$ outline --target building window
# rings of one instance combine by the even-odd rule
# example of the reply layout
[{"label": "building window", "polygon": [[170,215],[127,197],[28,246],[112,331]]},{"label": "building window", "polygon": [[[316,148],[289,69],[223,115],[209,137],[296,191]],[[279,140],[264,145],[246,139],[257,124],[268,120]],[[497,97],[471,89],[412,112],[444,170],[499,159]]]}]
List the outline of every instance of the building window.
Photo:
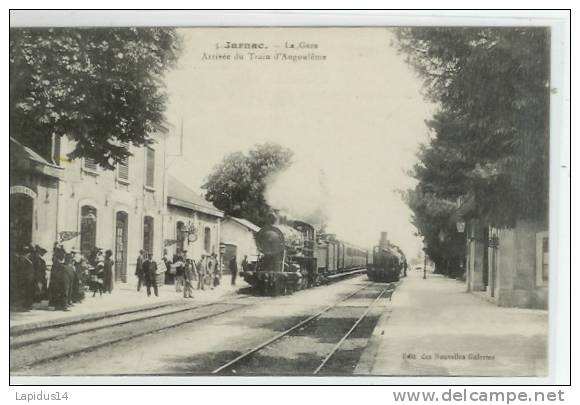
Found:
[{"label": "building window", "polygon": [[84,158],[83,159],[83,169],[90,172],[95,173],[97,172],[97,164],[95,160],[91,158],[86,157]]},{"label": "building window", "polygon": [[542,281],[547,282],[549,278],[549,239],[550,238],[546,237],[542,239]]},{"label": "building window", "polygon": [[97,211],[95,207],[86,205],[81,207],[81,217],[80,240],[80,246],[81,254],[89,259],[96,246],[96,237],[97,215]]},{"label": "building window", "polygon": [[143,226],[143,250],[149,253],[153,253],[154,233],[154,218],[150,216],[145,216]]},{"label": "building window", "polygon": [[147,146],[146,151],[146,167],[145,182],[145,186],[150,188],[154,188],[155,183],[154,179],[155,175],[155,150]]},{"label": "building window", "polygon": [[[126,156],[123,160],[117,163],[117,179],[126,182],[130,181],[129,180],[129,156]],[[123,144],[123,145],[128,151],[128,144]]]},{"label": "building window", "polygon": [[204,232],[204,250],[208,253],[210,253],[211,245],[211,230],[209,227],[205,227]]},{"label": "building window", "polygon": [[176,232],[177,248],[182,251],[183,251],[185,243],[185,239],[184,224],[182,221],[178,221],[176,225]]},{"label": "building window", "polygon": [[60,161],[61,137],[57,135],[53,135],[53,140],[52,145],[53,143],[52,154],[52,158],[53,162],[57,165],[60,165]]},{"label": "building window", "polygon": [[538,286],[547,285],[549,280],[549,234],[546,230],[546,232],[541,232],[536,234],[536,285]]}]

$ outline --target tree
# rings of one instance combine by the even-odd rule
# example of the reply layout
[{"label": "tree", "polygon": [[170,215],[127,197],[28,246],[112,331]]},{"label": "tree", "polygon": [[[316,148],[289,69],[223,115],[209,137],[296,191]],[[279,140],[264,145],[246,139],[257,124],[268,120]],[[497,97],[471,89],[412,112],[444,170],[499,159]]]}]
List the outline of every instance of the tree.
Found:
[{"label": "tree", "polygon": [[10,136],[33,148],[44,143],[54,135],[58,137],[67,136],[77,142],[68,159],[83,157],[94,159],[103,168],[111,169],[130,154],[123,143],[139,146],[150,144],[154,133],[164,131],[164,115],[166,95],[163,91],[162,75],[177,59],[180,43],[175,29],[159,28],[52,28],[48,29],[16,28],[10,30]]},{"label": "tree", "polygon": [[229,215],[245,218],[260,226],[271,223],[274,212],[265,200],[264,193],[268,177],[282,171],[290,166],[293,153],[290,149],[271,143],[256,145],[247,155],[237,151],[225,157],[219,164],[215,166],[211,174],[207,178],[202,188],[206,189],[206,199]]},{"label": "tree", "polygon": [[453,230],[457,210],[456,199],[461,196],[469,196],[475,202],[469,215],[493,226],[511,228],[519,219],[544,219],[547,215],[548,202],[549,100],[549,31],[544,28],[405,28],[397,30],[398,46],[423,80],[426,97],[440,107],[433,119],[427,123],[432,136],[430,142],[419,151],[420,163],[414,167],[412,174],[418,181],[416,187],[405,194],[405,198],[413,213],[413,221],[425,241],[425,250],[439,269],[449,269],[451,263],[463,255],[464,239]]},{"label": "tree", "polygon": [[539,218],[546,215],[548,204],[549,102],[549,32],[546,28],[408,28],[397,30],[399,49],[408,55],[408,60],[424,81],[425,95],[440,106],[439,112],[429,125],[434,136],[428,148],[444,149],[444,163],[451,166],[459,165],[457,176],[442,177],[432,162],[425,165],[425,170],[434,172],[432,178],[446,189],[449,182],[459,184],[463,194],[469,193],[475,197],[478,217],[491,225],[506,227],[513,226],[518,219]]}]

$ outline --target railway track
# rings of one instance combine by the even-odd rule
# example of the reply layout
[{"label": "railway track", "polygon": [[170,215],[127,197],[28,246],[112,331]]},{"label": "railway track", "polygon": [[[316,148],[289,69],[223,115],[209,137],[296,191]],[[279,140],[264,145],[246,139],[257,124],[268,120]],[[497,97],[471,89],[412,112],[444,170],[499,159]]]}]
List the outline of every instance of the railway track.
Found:
[{"label": "railway track", "polygon": [[252,305],[241,301],[247,299],[259,299],[251,296],[242,296],[231,299],[221,300],[195,305],[188,303],[181,303],[157,307],[147,310],[123,313],[108,317],[51,328],[46,328],[18,333],[10,338],[10,372],[28,368],[48,362],[94,350],[104,346],[113,344],[210,318]]},{"label": "railway track", "polygon": [[[295,332],[301,330],[325,314],[337,308],[342,304],[373,285],[369,284],[359,288],[345,297],[290,327],[273,337],[255,346],[233,359],[213,370],[211,374],[223,374],[229,372],[240,375],[244,373],[238,373],[235,367],[244,367],[253,357],[264,349],[270,346],[284,338],[290,336]],[[387,287],[382,289],[351,326],[334,345],[331,349],[312,372],[313,375],[319,374],[324,369],[331,359],[340,349],[344,342],[348,339],[369,313],[373,307],[383,297],[390,299],[396,287],[393,283]],[[304,370],[300,370],[302,375],[306,373]]]}]

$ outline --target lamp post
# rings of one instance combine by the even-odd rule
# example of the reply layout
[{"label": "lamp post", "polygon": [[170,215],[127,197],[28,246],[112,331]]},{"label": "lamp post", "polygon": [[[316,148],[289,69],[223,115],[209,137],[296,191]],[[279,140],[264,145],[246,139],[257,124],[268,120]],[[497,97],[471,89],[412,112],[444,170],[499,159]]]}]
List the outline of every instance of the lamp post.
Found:
[{"label": "lamp post", "polygon": [[423,253],[424,251],[424,258],[423,275],[423,279],[426,279],[426,265],[427,261],[426,246],[424,242]]},{"label": "lamp post", "polygon": [[[465,233],[466,225],[466,223],[464,219],[460,217],[457,221],[456,224],[457,232],[462,234]],[[460,267],[462,278],[466,271],[468,256],[468,252],[465,252],[465,259],[461,261],[460,265]],[[465,245],[465,251],[468,248],[467,243]],[[469,242],[469,236],[465,239]],[[466,277],[467,279],[467,274]]]}]

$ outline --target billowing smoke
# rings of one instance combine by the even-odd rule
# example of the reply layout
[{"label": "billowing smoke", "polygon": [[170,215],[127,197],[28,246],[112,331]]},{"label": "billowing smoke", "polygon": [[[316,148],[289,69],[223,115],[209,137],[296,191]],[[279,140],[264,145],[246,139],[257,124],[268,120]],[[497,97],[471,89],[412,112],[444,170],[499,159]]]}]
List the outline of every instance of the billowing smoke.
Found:
[{"label": "billowing smoke", "polygon": [[324,171],[308,163],[296,162],[283,172],[272,175],[266,180],[265,199],[271,207],[292,218],[308,222],[318,227],[323,227],[329,222],[328,212],[330,196]]}]

